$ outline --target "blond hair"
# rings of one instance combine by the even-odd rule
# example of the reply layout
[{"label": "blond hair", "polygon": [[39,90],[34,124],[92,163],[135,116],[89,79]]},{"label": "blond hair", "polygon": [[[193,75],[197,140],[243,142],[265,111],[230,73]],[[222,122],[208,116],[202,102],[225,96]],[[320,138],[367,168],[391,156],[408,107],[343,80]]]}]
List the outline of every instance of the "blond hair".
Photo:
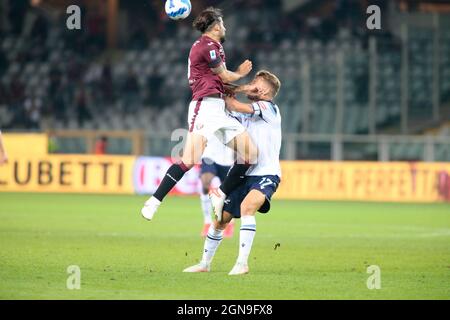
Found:
[{"label": "blond hair", "polygon": [[257,77],[261,77],[262,78],[270,85],[272,89],[272,94],[274,98],[278,93],[281,86],[281,82],[280,82],[279,78],[272,73],[266,70],[261,70],[256,73],[255,78]]}]

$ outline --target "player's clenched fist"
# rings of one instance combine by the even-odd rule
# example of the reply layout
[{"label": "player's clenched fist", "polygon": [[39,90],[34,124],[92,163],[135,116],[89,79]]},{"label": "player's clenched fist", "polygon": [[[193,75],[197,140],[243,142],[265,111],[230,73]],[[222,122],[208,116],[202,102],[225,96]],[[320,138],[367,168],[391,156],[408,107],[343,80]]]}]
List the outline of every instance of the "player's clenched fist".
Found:
[{"label": "player's clenched fist", "polygon": [[238,68],[236,72],[237,73],[243,77],[247,75],[252,69],[252,62],[249,60],[245,60]]}]

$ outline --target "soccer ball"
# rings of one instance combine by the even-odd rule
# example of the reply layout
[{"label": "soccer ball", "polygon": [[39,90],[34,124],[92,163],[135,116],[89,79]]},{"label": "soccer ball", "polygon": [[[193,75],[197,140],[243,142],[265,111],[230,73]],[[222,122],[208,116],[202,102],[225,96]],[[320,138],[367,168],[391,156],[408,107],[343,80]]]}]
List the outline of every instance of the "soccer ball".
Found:
[{"label": "soccer ball", "polygon": [[189,16],[192,7],[190,1],[188,0],[166,0],[165,7],[166,14],[172,19],[175,20],[184,19]]}]

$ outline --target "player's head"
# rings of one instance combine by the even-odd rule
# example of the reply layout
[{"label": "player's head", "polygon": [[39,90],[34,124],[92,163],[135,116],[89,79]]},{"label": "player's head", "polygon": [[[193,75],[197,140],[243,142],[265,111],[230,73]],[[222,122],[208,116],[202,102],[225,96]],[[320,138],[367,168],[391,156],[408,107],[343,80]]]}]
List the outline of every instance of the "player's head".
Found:
[{"label": "player's head", "polygon": [[256,100],[260,99],[265,100],[272,100],[278,93],[281,86],[281,83],[277,76],[270,72],[266,70],[261,70],[256,73],[254,78],[251,83],[253,85],[258,89],[258,93],[248,95],[248,98],[252,100]]},{"label": "player's head", "polygon": [[220,40],[221,44],[225,41],[225,37],[226,29],[223,22],[223,15],[220,9],[209,7],[201,12],[195,19],[193,23],[194,28],[199,31],[203,34],[207,34],[211,35]]}]

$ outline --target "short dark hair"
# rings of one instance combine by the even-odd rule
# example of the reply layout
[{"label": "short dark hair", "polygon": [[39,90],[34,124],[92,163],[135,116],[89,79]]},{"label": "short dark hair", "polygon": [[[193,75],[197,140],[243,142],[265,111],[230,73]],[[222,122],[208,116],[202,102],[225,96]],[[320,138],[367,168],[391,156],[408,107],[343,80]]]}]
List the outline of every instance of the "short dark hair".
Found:
[{"label": "short dark hair", "polygon": [[208,8],[204,10],[197,16],[193,22],[193,26],[194,28],[202,33],[204,33],[210,29],[215,23],[219,22],[220,18],[224,18],[221,10],[217,8],[212,7],[208,7]]}]

